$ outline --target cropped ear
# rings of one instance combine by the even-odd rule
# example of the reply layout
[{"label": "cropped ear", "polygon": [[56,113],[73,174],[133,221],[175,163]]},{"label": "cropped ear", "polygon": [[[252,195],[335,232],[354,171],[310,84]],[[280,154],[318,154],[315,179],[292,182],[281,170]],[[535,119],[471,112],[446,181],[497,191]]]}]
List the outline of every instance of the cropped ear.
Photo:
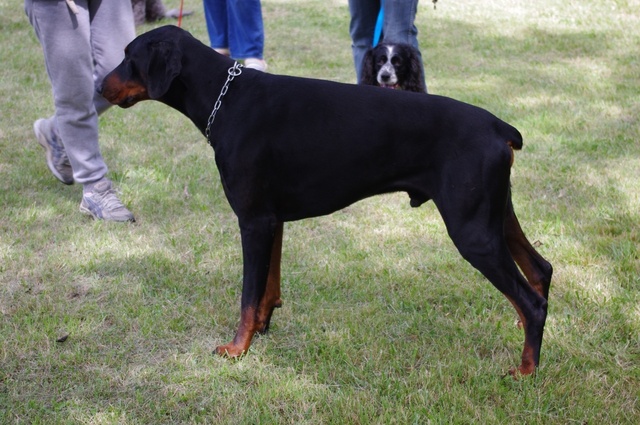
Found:
[{"label": "cropped ear", "polygon": [[181,60],[182,53],[177,44],[173,42],[162,41],[149,45],[149,59],[147,73],[147,88],[150,99],[157,99],[163,96],[168,90],[175,77],[180,74],[182,65]]},{"label": "cropped ear", "polygon": [[365,54],[361,66],[361,72],[359,78],[358,84],[365,85],[378,85],[375,73],[374,61],[373,48],[369,48]]}]

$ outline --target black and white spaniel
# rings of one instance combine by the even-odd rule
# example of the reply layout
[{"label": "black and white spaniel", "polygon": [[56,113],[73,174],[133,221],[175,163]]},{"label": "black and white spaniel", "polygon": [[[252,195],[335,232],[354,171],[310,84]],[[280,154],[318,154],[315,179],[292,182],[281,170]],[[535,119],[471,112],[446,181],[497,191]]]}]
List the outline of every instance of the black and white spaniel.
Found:
[{"label": "black and white spaniel", "polygon": [[386,88],[398,89],[415,92],[426,92],[424,75],[419,53],[413,46],[407,44],[389,43],[383,42],[368,50],[364,57],[361,69],[360,84],[378,86]]}]

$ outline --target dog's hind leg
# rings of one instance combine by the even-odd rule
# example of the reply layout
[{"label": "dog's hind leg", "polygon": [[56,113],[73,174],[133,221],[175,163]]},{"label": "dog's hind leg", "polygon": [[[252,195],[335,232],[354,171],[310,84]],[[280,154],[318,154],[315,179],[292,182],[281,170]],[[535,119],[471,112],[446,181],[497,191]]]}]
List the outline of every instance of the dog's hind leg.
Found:
[{"label": "dog's hind leg", "polygon": [[240,356],[247,351],[256,332],[265,331],[268,327],[269,322],[273,309],[280,304],[279,264],[282,233],[282,224],[269,219],[258,219],[245,223],[241,223],[241,233],[243,257],[243,285],[241,301],[241,313],[240,322],[235,337],[230,343],[216,348],[218,354],[234,357]]},{"label": "dog's hind leg", "polygon": [[511,200],[509,200],[507,207],[504,229],[506,240],[510,251],[514,259],[526,277],[530,285],[532,285],[536,291],[547,300],[553,271],[551,264],[540,255],[530,243],[522,230],[514,211]]},{"label": "dog's hind leg", "polygon": [[[517,369],[523,375],[532,374],[538,366],[543,333],[547,312],[547,302],[526,280],[518,270],[509,252],[503,237],[498,233],[492,232],[493,240],[470,242],[467,236],[463,237],[464,241],[460,242],[459,237],[452,236],[462,256],[485,276],[496,288],[502,292],[513,305],[521,318],[525,333],[525,339],[521,364]],[[468,235],[472,228],[461,229],[459,234]],[[512,374],[515,374],[515,370],[511,370]]]},{"label": "dog's hind leg", "polygon": [[[543,333],[547,312],[547,300],[529,284],[519,271],[512,257],[503,234],[505,211],[492,211],[483,204],[486,200],[475,206],[465,205],[464,211],[476,211],[469,215],[459,216],[460,208],[449,208],[438,205],[451,238],[463,257],[486,277],[497,289],[501,291],[514,306],[524,324],[525,339],[521,363],[517,371],[524,375],[533,373],[538,366]],[[511,374],[516,377],[516,370],[512,368]]]}]

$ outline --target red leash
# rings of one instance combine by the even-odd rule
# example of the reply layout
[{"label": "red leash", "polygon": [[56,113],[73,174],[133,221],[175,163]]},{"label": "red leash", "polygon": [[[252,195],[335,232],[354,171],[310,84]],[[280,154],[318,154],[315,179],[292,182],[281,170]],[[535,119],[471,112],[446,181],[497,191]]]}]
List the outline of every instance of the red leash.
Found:
[{"label": "red leash", "polygon": [[184,0],[181,0],[179,12],[177,26],[180,27],[181,27],[181,23],[183,14],[183,10]]}]

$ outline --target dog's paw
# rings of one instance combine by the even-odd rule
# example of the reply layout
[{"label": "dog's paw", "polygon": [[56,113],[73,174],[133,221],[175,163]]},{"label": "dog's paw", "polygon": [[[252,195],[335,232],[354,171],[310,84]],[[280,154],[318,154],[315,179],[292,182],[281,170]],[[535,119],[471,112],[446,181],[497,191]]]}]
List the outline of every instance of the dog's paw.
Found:
[{"label": "dog's paw", "polygon": [[216,347],[215,353],[222,356],[232,358],[239,358],[247,351],[243,349],[236,346],[232,343]]}]

